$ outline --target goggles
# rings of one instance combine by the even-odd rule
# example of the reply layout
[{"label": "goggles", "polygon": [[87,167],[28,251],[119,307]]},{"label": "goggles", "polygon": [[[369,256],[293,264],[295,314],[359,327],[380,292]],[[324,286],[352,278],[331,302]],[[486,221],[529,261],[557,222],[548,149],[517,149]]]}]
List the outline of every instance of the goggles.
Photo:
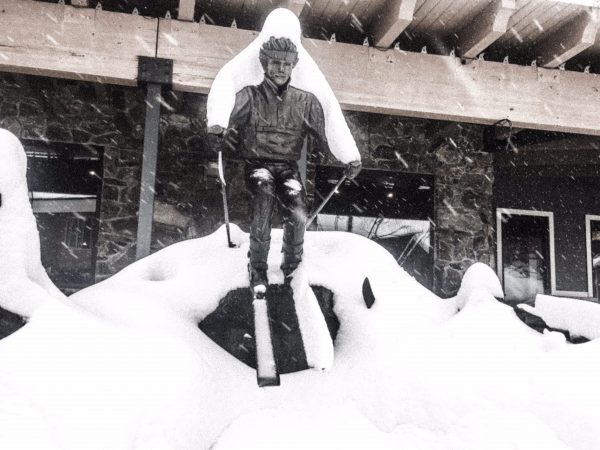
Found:
[{"label": "goggles", "polygon": [[261,58],[265,57],[277,60],[282,60],[287,62],[294,63],[298,60],[298,56],[297,52],[280,51],[274,50],[262,49],[261,47],[260,52],[260,56]]}]

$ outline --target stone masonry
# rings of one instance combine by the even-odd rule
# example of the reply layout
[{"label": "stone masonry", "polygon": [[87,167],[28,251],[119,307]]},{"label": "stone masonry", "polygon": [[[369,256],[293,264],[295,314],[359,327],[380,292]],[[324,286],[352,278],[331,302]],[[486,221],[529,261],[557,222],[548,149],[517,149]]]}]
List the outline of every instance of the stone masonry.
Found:
[{"label": "stone masonry", "polygon": [[[483,128],[477,125],[448,123],[428,120],[352,112],[347,112],[346,117],[361,152],[364,168],[392,170],[407,173],[431,174],[435,176],[434,259],[434,291],[444,297],[452,296],[457,292],[462,276],[468,267],[477,261],[491,265],[495,264],[492,195],[493,180],[492,155],[483,151],[482,135]],[[335,164],[331,157],[323,157],[322,163]]]},{"label": "stone masonry", "polygon": [[[96,275],[97,280],[107,277],[134,261],[145,106],[143,89],[119,87],[64,80],[2,74],[0,78],[0,127],[7,128],[21,138],[98,145],[104,148],[104,167]],[[346,111],[347,120],[361,152],[365,168],[390,170],[435,175],[435,215],[434,219],[435,291],[442,296],[454,295],[465,269],[477,260],[493,265],[492,194],[493,175],[491,154],[482,152],[482,126],[449,124],[434,121]],[[153,251],[180,240],[212,233],[223,221],[221,197],[216,178],[215,157],[205,146],[206,95],[166,92],[161,113],[159,156],[157,174]],[[227,167],[230,220],[247,230],[248,195],[244,187],[242,162],[229,161]],[[307,191],[311,200],[317,164],[338,165],[329,155],[312,155],[308,156]]]},{"label": "stone masonry", "polygon": [[0,74],[0,127],[8,129],[21,139],[29,139],[80,144],[100,145],[104,150],[103,165],[104,169],[96,273],[96,278],[101,279],[114,273],[134,261],[137,224],[137,211],[139,199],[139,184],[143,138],[144,109],[143,92],[134,88],[124,88],[72,81],[29,76]]}]

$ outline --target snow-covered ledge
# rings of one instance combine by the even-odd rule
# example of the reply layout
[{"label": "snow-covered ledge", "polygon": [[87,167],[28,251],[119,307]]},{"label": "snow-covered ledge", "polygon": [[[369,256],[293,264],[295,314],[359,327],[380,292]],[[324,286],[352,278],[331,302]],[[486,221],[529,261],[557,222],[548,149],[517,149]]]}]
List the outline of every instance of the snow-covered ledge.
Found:
[{"label": "snow-covered ledge", "polygon": [[538,294],[535,300],[535,307],[525,304],[518,305],[519,308],[544,320],[549,327],[561,330],[567,330],[573,336],[584,337],[591,340],[600,337],[600,304],[591,301]]}]

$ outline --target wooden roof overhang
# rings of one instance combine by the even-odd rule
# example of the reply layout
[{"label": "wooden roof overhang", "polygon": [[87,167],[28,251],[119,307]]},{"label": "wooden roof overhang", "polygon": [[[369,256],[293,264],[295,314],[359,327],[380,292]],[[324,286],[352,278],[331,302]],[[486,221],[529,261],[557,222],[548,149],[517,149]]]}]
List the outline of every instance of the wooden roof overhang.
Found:
[{"label": "wooden roof overhang", "polygon": [[[219,68],[255,37],[261,21],[270,10],[283,3],[298,14],[308,37],[303,44],[322,69],[344,109],[455,121],[490,124],[509,118],[514,127],[600,135],[600,77],[588,68],[600,61],[600,45],[597,32],[599,0],[312,0],[256,1],[244,0],[169,0],[177,6],[172,18],[144,16],[100,9],[28,0],[1,0],[0,12],[0,71],[127,85],[137,85],[138,55],[173,59],[174,64],[173,89],[206,94]],[[238,10],[251,29],[223,26]],[[532,57],[536,64],[516,64],[509,62]],[[347,38],[345,42],[331,40],[330,31]],[[491,55],[492,60],[478,57],[482,52]],[[70,0],[91,6],[89,0]]]}]

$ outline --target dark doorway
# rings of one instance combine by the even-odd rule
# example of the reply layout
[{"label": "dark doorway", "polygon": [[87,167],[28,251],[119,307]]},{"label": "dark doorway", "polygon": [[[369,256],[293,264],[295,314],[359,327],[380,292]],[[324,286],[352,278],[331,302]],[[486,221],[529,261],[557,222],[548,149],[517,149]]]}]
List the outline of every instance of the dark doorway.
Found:
[{"label": "dark doorway", "polygon": [[[434,206],[433,190],[434,179],[431,175],[409,174],[378,170],[363,170],[355,180],[345,182],[317,217],[317,229],[326,231],[330,230],[347,231],[363,235],[385,247],[405,270],[422,284],[431,289],[433,285],[433,232],[432,221]],[[318,167],[316,177],[316,191],[315,202],[317,203],[331,191],[342,175],[342,168]]]},{"label": "dark doorway", "polygon": [[94,283],[97,250],[96,245],[99,227],[98,216],[102,185],[102,161],[103,151],[102,147],[96,146],[35,141],[23,141],[28,161],[27,181],[33,210],[39,229],[42,263],[54,283],[65,293],[69,294]]},{"label": "dark doorway", "polygon": [[533,304],[537,293],[546,294],[551,293],[550,218],[545,216],[509,213],[501,213],[500,219],[501,237],[500,241],[502,270],[501,277],[505,294],[505,302],[510,304],[527,303]]}]

